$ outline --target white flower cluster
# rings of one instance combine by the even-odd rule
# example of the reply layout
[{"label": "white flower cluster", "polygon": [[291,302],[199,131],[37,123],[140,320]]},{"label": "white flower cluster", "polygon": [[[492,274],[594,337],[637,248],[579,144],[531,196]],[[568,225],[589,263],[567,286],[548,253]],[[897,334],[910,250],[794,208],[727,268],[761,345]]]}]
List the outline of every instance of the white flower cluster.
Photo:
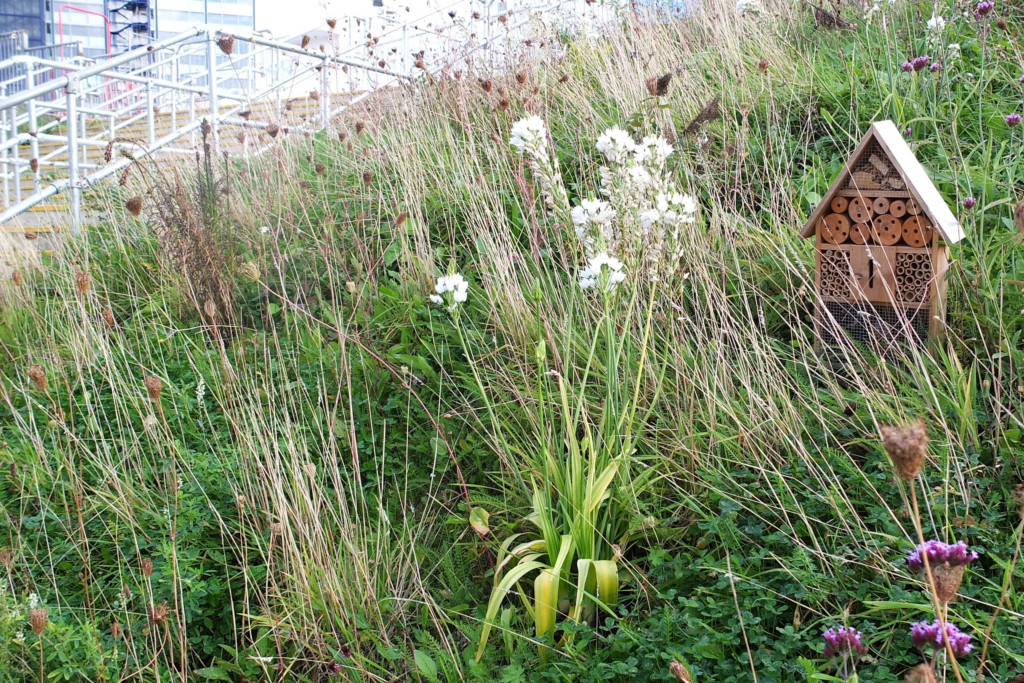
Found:
[{"label": "white flower cluster", "polygon": [[455,311],[458,306],[466,301],[468,297],[468,288],[469,284],[461,274],[456,273],[454,274],[442,276],[437,279],[435,287],[435,294],[431,294],[429,297],[432,302],[439,305],[446,304],[449,311]]},{"label": "white flower cluster", "polygon": [[[585,199],[571,211],[574,226],[587,258],[614,254],[628,265],[630,271],[645,272],[652,280],[661,277],[673,270],[682,253],[680,245],[681,227],[696,220],[697,204],[694,198],[679,191],[666,167],[674,150],[672,145],[661,136],[645,136],[638,143],[627,131],[611,127],[598,137],[596,147],[608,164],[600,169],[602,199]],[[588,277],[581,276],[581,285],[593,280],[594,272],[590,272]]]},{"label": "white flower cluster", "polygon": [[551,208],[568,210],[568,199],[558,171],[557,160],[551,157],[548,150],[548,131],[544,120],[535,115],[520,120],[513,124],[509,144],[528,160],[543,191],[546,204]]},{"label": "white flower cluster", "polygon": [[757,0],[737,0],[737,12],[740,16],[755,15],[760,14],[762,10],[761,3]]},{"label": "white flower cluster", "polygon": [[522,154],[527,154],[533,157],[543,153],[545,156],[547,152],[547,129],[544,121],[539,116],[532,116],[518,121],[512,126],[510,144]]},{"label": "white flower cluster", "polygon": [[935,34],[941,34],[944,29],[945,29],[946,23],[945,19],[939,14],[934,14],[927,23],[927,28],[930,33]]},{"label": "white flower cluster", "polygon": [[579,274],[580,287],[585,290],[596,287],[604,291],[609,291],[625,280],[624,264],[618,259],[603,252],[594,255],[590,258],[586,267]]}]

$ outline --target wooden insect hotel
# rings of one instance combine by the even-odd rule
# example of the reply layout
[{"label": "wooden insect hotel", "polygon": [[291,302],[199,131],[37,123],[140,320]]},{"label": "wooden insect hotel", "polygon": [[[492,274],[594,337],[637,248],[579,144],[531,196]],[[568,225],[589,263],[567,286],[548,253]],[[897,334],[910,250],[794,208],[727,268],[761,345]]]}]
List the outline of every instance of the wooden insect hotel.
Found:
[{"label": "wooden insect hotel", "polygon": [[917,343],[943,335],[945,324],[946,281],[949,246],[964,238],[961,226],[892,121],[885,120],[873,124],[803,228],[801,237],[814,237],[816,249],[816,288],[819,298],[816,316],[817,348],[834,349],[847,337],[883,351],[902,341]]}]

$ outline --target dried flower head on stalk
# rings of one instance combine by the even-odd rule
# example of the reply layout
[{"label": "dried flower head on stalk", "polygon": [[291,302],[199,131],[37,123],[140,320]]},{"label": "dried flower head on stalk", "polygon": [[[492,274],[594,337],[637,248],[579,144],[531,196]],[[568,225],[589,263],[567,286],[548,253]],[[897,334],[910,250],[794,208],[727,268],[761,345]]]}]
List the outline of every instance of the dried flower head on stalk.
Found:
[{"label": "dried flower head on stalk", "polygon": [[977,553],[970,550],[966,543],[960,541],[954,544],[949,544],[936,540],[929,540],[911,552],[907,559],[908,565],[912,572],[920,573],[925,570],[925,560],[931,570],[934,581],[935,596],[943,604],[949,604],[955,597],[961,585],[966,566],[978,557]]},{"label": "dried flower head on stalk", "polygon": [[84,296],[88,291],[90,286],[91,278],[87,271],[78,271],[75,275],[75,285],[77,293],[81,296]]},{"label": "dried flower head on stalk", "polygon": [[29,378],[40,391],[45,391],[47,387],[47,376],[41,365],[33,365],[28,367],[27,372]]},{"label": "dried flower head on stalk", "polygon": [[147,376],[144,380],[144,384],[150,398],[155,402],[159,401],[162,389],[162,383],[159,377],[155,376]]},{"label": "dried flower head on stalk", "polygon": [[0,550],[0,565],[5,569],[9,569],[12,563],[13,558],[11,551],[7,549],[2,549],[4,550]]},{"label": "dried flower head on stalk", "polygon": [[29,611],[29,623],[36,636],[41,636],[46,627],[48,619],[48,611],[44,608],[38,607]]},{"label": "dried flower head on stalk", "polygon": [[216,39],[216,43],[221,50],[227,55],[231,55],[233,51],[234,41],[234,37],[230,35],[221,35]]},{"label": "dried flower head on stalk", "polygon": [[927,428],[922,418],[908,424],[897,426],[882,426],[880,430],[884,448],[895,466],[900,477],[909,482],[920,476],[923,470],[928,444]]},{"label": "dried flower head on stalk", "polygon": [[133,196],[126,201],[126,208],[133,216],[140,216],[143,204],[141,196]]},{"label": "dried flower head on stalk", "polygon": [[649,93],[653,97],[664,97],[667,93],[672,77],[672,73],[667,73],[661,76],[649,78],[646,82],[646,87]]}]

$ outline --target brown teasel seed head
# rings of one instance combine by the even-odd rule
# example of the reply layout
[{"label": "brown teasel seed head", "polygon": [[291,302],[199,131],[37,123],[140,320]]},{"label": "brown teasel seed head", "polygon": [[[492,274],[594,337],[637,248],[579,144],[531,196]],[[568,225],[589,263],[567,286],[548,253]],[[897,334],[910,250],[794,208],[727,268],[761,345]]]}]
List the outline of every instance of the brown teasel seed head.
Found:
[{"label": "brown teasel seed head", "polygon": [[653,97],[662,97],[666,95],[672,78],[672,74],[668,73],[661,76],[649,78],[646,82],[646,87],[649,93]]},{"label": "brown teasel seed head", "polygon": [[91,278],[88,272],[84,271],[78,271],[75,275],[75,284],[77,293],[84,296],[88,292]]},{"label": "brown teasel seed head", "polygon": [[150,608],[148,613],[150,624],[155,626],[164,622],[169,611],[167,603],[165,601],[159,605]]},{"label": "brown teasel seed head", "polygon": [[499,100],[498,105],[501,110],[507,110],[510,106],[510,101],[507,99],[502,98],[504,99]]},{"label": "brown teasel seed head", "polygon": [[416,60],[414,64],[414,67],[418,69],[425,70],[426,70],[426,66],[423,60]]},{"label": "brown teasel seed head", "polygon": [[882,426],[880,430],[884,448],[892,461],[900,477],[909,482],[914,480],[922,473],[927,452],[928,441],[927,428],[922,418],[908,424],[897,426]]},{"label": "brown teasel seed head", "polygon": [[358,135],[362,133],[365,128],[365,123],[360,121],[355,124],[355,133]]},{"label": "brown teasel seed head", "polygon": [[248,261],[243,263],[239,266],[238,273],[246,280],[254,282],[259,280],[260,276],[260,270],[256,263]]},{"label": "brown teasel seed head", "polygon": [[[151,375],[144,378],[144,384],[150,398],[155,402],[159,401],[162,389],[162,382],[158,376]],[[144,560],[145,563],[148,560]]]},{"label": "brown teasel seed head", "polygon": [[486,79],[481,79],[479,83],[481,87],[485,93],[490,93],[492,89],[493,85],[491,81]]},{"label": "brown teasel seed head", "polygon": [[231,55],[233,50],[234,42],[234,37],[230,35],[222,35],[217,38],[216,43],[221,50],[227,55]]},{"label": "brown teasel seed head", "polygon": [[130,198],[126,201],[126,207],[133,216],[138,216],[141,214],[143,203],[141,196],[136,195]]},{"label": "brown teasel seed head", "polygon": [[767,73],[770,68],[770,61],[766,58],[761,58],[758,63],[758,67],[761,73]]},{"label": "brown teasel seed head", "polygon": [[1001,16],[996,20],[996,25],[1000,30],[1004,31],[1008,31],[1008,24],[1005,18]]},{"label": "brown teasel seed head", "polygon": [[27,372],[29,378],[40,391],[45,391],[47,387],[47,376],[41,365],[32,365],[28,367]]},{"label": "brown teasel seed head", "polygon": [[325,21],[331,30],[335,28],[337,24],[337,20],[334,18],[330,18]]},{"label": "brown teasel seed head", "polygon": [[515,79],[519,84],[523,84],[526,82],[527,78],[526,74],[523,72],[517,72],[515,75]]},{"label": "brown teasel seed head", "polygon": [[300,45],[301,49],[304,49],[309,45],[310,41],[310,37],[307,35],[303,35],[301,39]]},{"label": "brown teasel seed head", "polygon": [[314,169],[316,174],[321,176],[325,172],[326,168],[325,164],[321,162],[316,162]]},{"label": "brown teasel seed head", "polygon": [[44,608],[34,608],[29,613],[29,623],[36,636],[41,636],[46,627],[48,619],[48,611]]},{"label": "brown teasel seed head", "polygon": [[372,184],[373,176],[372,172],[368,171],[364,171],[362,175],[362,179],[364,186],[368,187]]},{"label": "brown teasel seed head", "polygon": [[931,567],[935,585],[935,596],[941,604],[947,605],[954,600],[962,583],[965,567],[965,565],[951,566],[947,562]]},{"label": "brown teasel seed head", "polygon": [[146,578],[152,577],[153,571],[153,564],[151,559],[147,558],[142,558],[140,565],[142,573]]},{"label": "brown teasel seed head", "polygon": [[111,635],[114,640],[118,641],[122,639],[124,635],[123,626],[118,622],[116,621],[111,624]]},{"label": "brown teasel seed head", "polygon": [[344,143],[348,135],[346,132],[340,132],[338,133],[339,141]]},{"label": "brown teasel seed head", "polygon": [[268,134],[269,134],[271,138],[276,138],[280,131],[279,125],[274,124],[269,124],[266,130]]}]

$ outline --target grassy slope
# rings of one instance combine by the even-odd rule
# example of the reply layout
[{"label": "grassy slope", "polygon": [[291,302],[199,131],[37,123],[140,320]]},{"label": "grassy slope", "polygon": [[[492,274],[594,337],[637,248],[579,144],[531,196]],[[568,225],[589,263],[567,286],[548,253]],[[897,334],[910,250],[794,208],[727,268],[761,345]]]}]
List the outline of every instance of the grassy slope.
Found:
[{"label": "grassy slope", "polygon": [[[1002,591],[1020,537],[1010,492],[1021,480],[1021,246],[1008,217],[1021,184],[1020,135],[1002,117],[1021,108],[1020,7],[999,7],[1009,30],[959,18],[937,44],[927,44],[928,7],[902,4],[853,31],[815,30],[807,11],[783,4],[760,20],[708,2],[701,15],[680,24],[632,19],[604,35],[562,45],[557,35],[542,35],[507,68],[434,74],[387,111],[353,115],[339,135],[291,140],[250,166],[219,169],[178,189],[168,169],[136,168],[136,182],[147,189],[143,222],[124,213],[115,192],[109,198],[113,221],[44,270],[3,285],[0,547],[13,552],[0,605],[0,675],[16,680],[37,675],[39,643],[24,621],[29,591],[39,594],[51,617],[43,642],[46,669],[68,679],[169,678],[184,670],[240,679],[327,677],[335,661],[351,680],[437,673],[442,679],[667,680],[670,660],[685,659],[703,681],[800,680],[806,656],[821,670],[820,631],[844,620],[863,630],[870,648],[860,680],[893,681],[918,660],[906,624],[930,616],[927,595],[901,559],[914,543],[905,496],[877,442],[877,425],[920,415],[929,422],[933,453],[922,490],[928,535],[965,540],[983,551],[950,614],[980,641]],[[649,295],[653,297],[652,363],[621,368],[650,408],[639,451],[663,477],[639,500],[617,492],[636,513],[617,618],[580,626],[547,666],[539,666],[521,609],[509,614],[509,637],[494,637],[482,664],[471,663],[499,541],[525,528],[524,463],[535,421],[538,339],[546,340],[564,376],[580,383],[589,330],[601,313],[574,286],[579,257],[571,236],[539,198],[532,174],[507,144],[509,128],[526,111],[547,119],[572,200],[595,192],[599,161],[592,142],[605,127],[627,122],[680,135],[674,164],[680,183],[701,200],[700,220],[687,235],[681,276],[617,301],[621,338],[639,339]],[[794,234],[868,124],[879,118],[895,119],[951,204],[973,195],[979,206],[958,212],[969,237],[953,249],[949,340],[889,363],[853,347],[833,366],[812,352],[811,248]],[[1012,589],[995,624],[985,680],[1004,681],[1023,671],[1020,591]],[[471,297],[457,324],[425,299],[451,263],[472,280]],[[939,76],[900,73],[899,62],[961,44]],[[688,137],[680,131],[713,95],[721,95],[722,116]],[[491,511],[491,535],[482,541],[469,529],[464,495]],[[654,109],[643,82],[667,71],[675,74],[663,109]],[[498,409],[492,419],[472,378],[475,366]],[[495,448],[493,419],[516,438],[510,448]],[[26,373],[35,363],[47,373],[43,390]],[[148,376],[161,380],[157,401],[143,384]]]}]

